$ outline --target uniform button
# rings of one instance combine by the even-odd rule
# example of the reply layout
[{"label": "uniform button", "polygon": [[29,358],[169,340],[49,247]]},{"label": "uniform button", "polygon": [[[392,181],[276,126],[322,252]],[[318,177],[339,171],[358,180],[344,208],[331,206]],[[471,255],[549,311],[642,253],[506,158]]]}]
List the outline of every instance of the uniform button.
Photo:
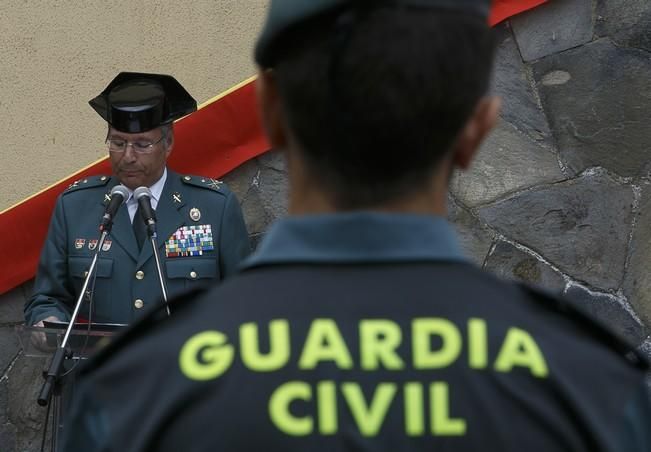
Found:
[{"label": "uniform button", "polygon": [[191,271],[190,273],[190,277],[193,279],[196,279],[198,275],[197,274],[195,271]]},{"label": "uniform button", "polygon": [[144,273],[144,272],[140,270],[138,271],[137,271],[135,275],[136,279],[140,280],[144,279],[145,274]]},{"label": "uniform button", "polygon": [[134,305],[136,309],[141,309],[144,305],[144,304],[143,300],[139,299],[137,299],[134,301]]},{"label": "uniform button", "polygon": [[189,181],[191,180],[191,177],[190,176],[186,176],[185,175],[184,180]]},{"label": "uniform button", "polygon": [[105,181],[107,178],[107,176],[103,176],[99,179],[102,181]]},{"label": "uniform button", "polygon": [[85,271],[83,276],[86,277],[87,277],[89,272],[87,271]]}]

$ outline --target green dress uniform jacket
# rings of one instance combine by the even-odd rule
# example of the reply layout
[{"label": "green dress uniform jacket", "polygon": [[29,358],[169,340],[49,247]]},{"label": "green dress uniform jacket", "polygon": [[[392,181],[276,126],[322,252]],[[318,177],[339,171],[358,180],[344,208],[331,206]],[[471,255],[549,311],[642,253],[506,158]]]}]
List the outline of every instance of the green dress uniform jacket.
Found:
[{"label": "green dress uniform jacket", "polygon": [[[170,297],[211,280],[220,280],[234,273],[242,259],[250,252],[247,231],[237,199],[225,185],[213,179],[196,176],[181,176],[169,170],[156,210],[159,254]],[[69,319],[97,246],[99,222],[105,210],[111,188],[118,183],[115,177],[97,176],[75,182],[58,198],[38,267],[33,296],[25,305],[25,321],[31,325],[49,316],[56,316],[65,321]],[[115,216],[113,228],[100,254],[97,267],[91,322],[130,323],[150,306],[163,301],[151,245],[147,240],[139,250],[126,204],[120,208]],[[168,241],[177,231],[186,237],[204,235],[198,246],[201,251],[179,253],[178,242]],[[90,319],[86,301],[80,313],[83,318]]]},{"label": "green dress uniform jacket", "polygon": [[73,426],[65,451],[129,452],[216,451],[535,451],[614,452],[651,450],[650,406],[645,383],[646,361],[633,348],[565,301],[534,289],[500,280],[462,259],[450,226],[440,217],[359,212],[286,218],[274,225],[238,275],[206,293],[188,295],[171,303],[179,308],[171,318],[146,317],[93,358],[80,373],[79,397],[71,418]]}]

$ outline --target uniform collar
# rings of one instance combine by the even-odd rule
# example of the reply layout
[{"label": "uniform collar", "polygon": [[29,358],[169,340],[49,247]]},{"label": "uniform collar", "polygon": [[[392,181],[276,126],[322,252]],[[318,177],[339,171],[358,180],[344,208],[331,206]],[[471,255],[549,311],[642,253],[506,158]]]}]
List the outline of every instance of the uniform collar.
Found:
[{"label": "uniform collar", "polygon": [[270,229],[254,254],[244,262],[243,269],[263,265],[305,263],[348,263],[454,261],[467,261],[461,251],[455,234],[451,226],[444,218],[430,215],[396,214],[373,212],[356,212],[350,213],[298,216],[291,216],[277,221]]},{"label": "uniform collar", "polygon": [[162,175],[160,179],[151,186],[150,189],[152,196],[156,201],[157,202],[159,201],[167,178],[167,171],[166,166]]}]

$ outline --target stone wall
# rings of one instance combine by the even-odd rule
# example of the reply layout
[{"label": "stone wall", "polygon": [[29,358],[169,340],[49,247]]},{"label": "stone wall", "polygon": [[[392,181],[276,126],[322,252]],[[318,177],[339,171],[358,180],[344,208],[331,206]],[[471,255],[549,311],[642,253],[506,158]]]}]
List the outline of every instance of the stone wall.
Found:
[{"label": "stone wall", "polygon": [[[556,0],[497,28],[499,42],[494,91],[505,99],[501,123],[482,149],[470,173],[456,175],[450,193],[450,219],[456,224],[465,251],[477,264],[504,277],[525,280],[566,294],[615,328],[651,356],[651,341],[648,327],[651,321],[651,5],[646,0]],[[22,321],[22,306],[32,287],[27,283],[0,298],[0,451],[37,451],[44,411],[34,403],[41,381],[38,375],[45,363],[22,356],[13,328]],[[282,154],[273,151],[243,165],[224,179],[241,199],[252,239],[257,243],[271,222],[286,213],[287,177]]]}]

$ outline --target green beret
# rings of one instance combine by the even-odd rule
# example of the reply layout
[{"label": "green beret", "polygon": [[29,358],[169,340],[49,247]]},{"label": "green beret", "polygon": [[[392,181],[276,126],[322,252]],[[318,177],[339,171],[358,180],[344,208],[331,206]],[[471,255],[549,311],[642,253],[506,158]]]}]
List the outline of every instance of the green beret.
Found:
[{"label": "green beret", "polygon": [[272,0],[263,30],[258,39],[255,50],[255,60],[262,67],[273,67],[278,52],[275,45],[279,37],[291,28],[304,22],[334,11],[339,8],[353,7],[392,6],[449,10],[466,14],[476,15],[487,19],[490,12],[490,0],[395,0],[391,1],[383,0]]}]

